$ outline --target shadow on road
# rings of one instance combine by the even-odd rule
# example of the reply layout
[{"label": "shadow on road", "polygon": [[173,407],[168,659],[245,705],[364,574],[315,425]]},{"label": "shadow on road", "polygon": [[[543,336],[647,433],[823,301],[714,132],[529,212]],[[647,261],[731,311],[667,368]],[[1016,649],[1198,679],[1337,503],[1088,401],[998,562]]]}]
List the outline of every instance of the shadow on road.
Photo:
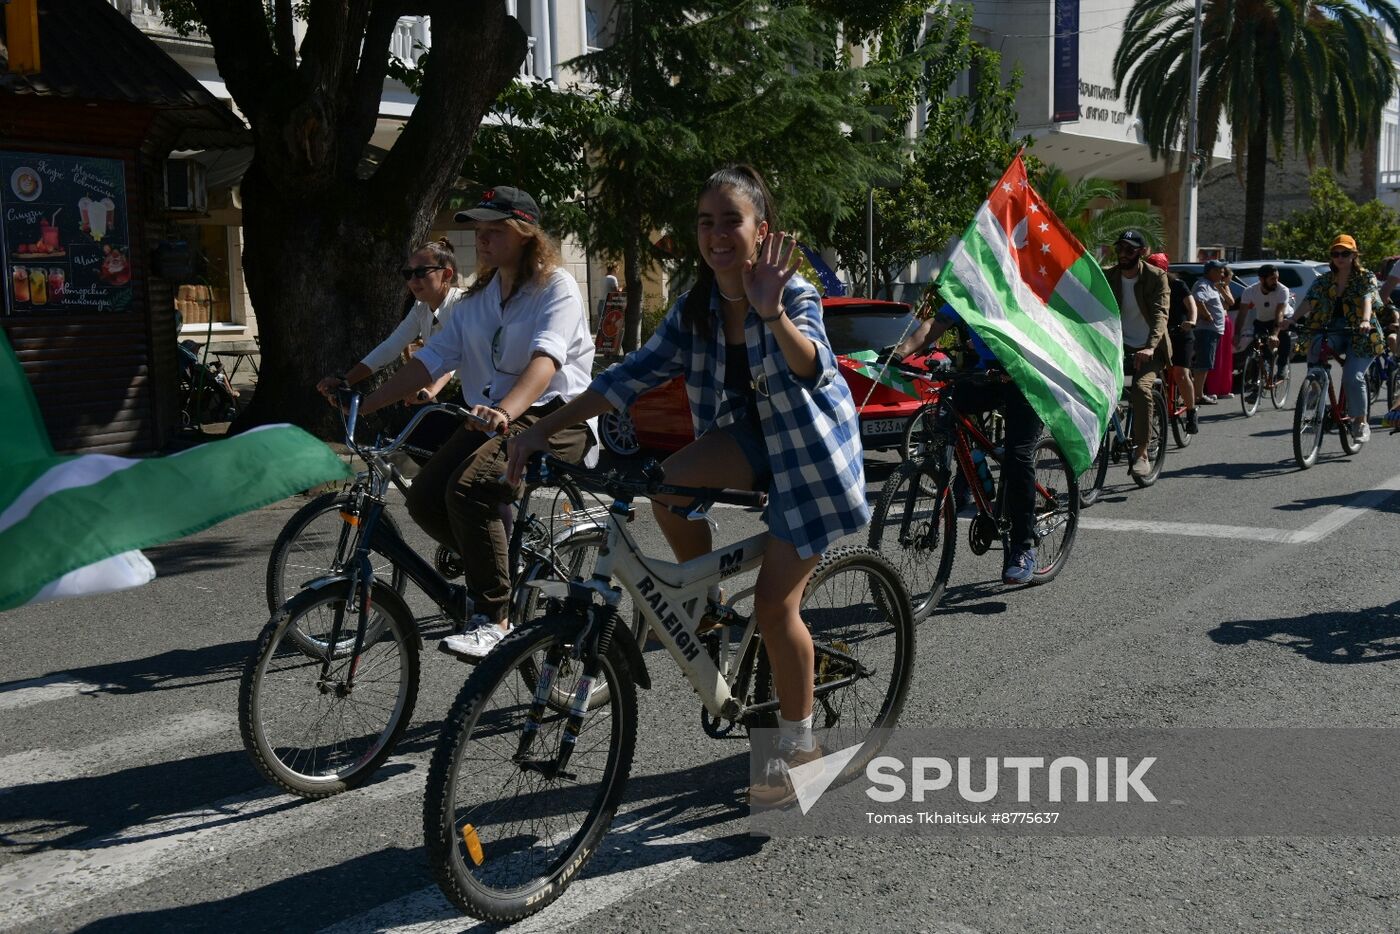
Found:
[{"label": "shadow on road", "polygon": [[154,566],[159,577],[167,577],[196,572],[214,572],[233,567],[247,561],[248,544],[232,538],[223,538],[213,540],[189,541],[181,540],[164,545],[143,549],[146,555]]},{"label": "shadow on road", "polygon": [[1354,611],[1317,612],[1302,616],[1260,620],[1249,620],[1223,623],[1208,633],[1211,639],[1220,645],[1242,645],[1252,641],[1264,642],[1291,649],[1309,660],[1330,664],[1351,664],[1400,660],[1400,600],[1386,607]]}]

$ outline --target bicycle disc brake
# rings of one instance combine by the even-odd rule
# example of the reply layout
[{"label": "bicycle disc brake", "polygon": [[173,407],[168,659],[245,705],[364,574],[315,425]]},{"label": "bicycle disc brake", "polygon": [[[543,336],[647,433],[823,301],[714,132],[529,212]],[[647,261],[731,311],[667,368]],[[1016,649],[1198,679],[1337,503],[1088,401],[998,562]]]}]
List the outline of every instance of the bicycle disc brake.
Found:
[{"label": "bicycle disc brake", "polygon": [[969,547],[975,555],[983,555],[991,548],[992,544],[1000,539],[1000,529],[995,519],[986,513],[979,511],[973,518],[969,528]]}]

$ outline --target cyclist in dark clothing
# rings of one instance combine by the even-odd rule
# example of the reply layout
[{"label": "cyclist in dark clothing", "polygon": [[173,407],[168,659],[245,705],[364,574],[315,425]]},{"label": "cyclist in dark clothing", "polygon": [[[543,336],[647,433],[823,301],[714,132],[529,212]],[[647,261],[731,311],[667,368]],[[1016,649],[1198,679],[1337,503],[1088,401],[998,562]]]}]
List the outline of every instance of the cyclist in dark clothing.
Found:
[{"label": "cyclist in dark clothing", "polygon": [[[1036,563],[1034,527],[1035,487],[1034,451],[1044,425],[1018,387],[1006,377],[999,383],[958,386],[956,407],[965,414],[1002,410],[1005,427],[1005,453],[1002,468],[1002,481],[1005,485],[1005,512],[1010,528],[1004,547],[1003,583],[1010,586],[1031,583]],[[967,367],[977,371],[998,368],[995,356],[948,304],[944,306],[896,347],[895,354],[900,358],[925,351],[939,340],[949,327],[957,327],[967,335],[978,360]]]}]

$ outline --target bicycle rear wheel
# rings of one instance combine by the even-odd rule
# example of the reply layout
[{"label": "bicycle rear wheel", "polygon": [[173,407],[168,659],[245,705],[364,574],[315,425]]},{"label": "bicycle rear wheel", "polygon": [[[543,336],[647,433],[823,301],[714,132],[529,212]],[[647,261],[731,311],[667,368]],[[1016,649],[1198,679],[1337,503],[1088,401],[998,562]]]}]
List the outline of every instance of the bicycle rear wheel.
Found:
[{"label": "bicycle rear wheel", "polygon": [[956,545],[957,516],[951,486],[923,459],[914,459],[903,462],[884,484],[871,521],[868,544],[891,561],[908,587],[915,622],[922,621],[934,610],[943,594],[950,576]]},{"label": "bicycle rear wheel", "polygon": [[[513,922],[536,912],[555,900],[586,865],[612,822],[630,772],[637,727],[636,695],[625,655],[615,638],[600,663],[612,690],[607,703],[587,713],[571,758],[562,774],[555,769],[568,715],[546,707],[529,743],[524,742],[533,696],[516,674],[526,663],[543,670],[546,660],[559,661],[584,624],[578,617],[552,613],[509,634],[470,675],[446,719],[429,768],[424,807],[425,843],[433,875],[447,898],[472,916],[490,922]],[[583,672],[576,669],[559,688],[568,695],[576,691]]]},{"label": "bicycle rear wheel", "polygon": [[[308,502],[295,512],[280,532],[269,556],[265,579],[265,590],[269,613],[273,613],[314,579],[343,573],[353,551],[356,530],[340,517],[351,501],[351,493],[331,491],[323,494]],[[375,579],[386,580],[395,592],[402,595],[408,585],[405,572],[382,555],[372,552]],[[380,517],[394,535],[401,537],[396,521],[385,508]]]},{"label": "bicycle rear wheel", "polygon": [[[915,650],[914,621],[907,594],[897,571],[882,557],[868,548],[847,545],[828,554],[818,564],[804,590],[800,613],[812,636],[815,651],[813,729],[842,729],[849,742],[861,741],[872,731],[894,727],[902,709],[911,676]],[[755,702],[776,700],[767,648],[762,645],[755,671]],[[871,744],[846,771],[858,770],[876,752],[877,744]],[[850,678],[851,682],[835,689],[822,687]],[[767,716],[758,725],[775,725],[776,716]]]},{"label": "bicycle rear wheel", "polygon": [[1242,411],[1245,417],[1252,417],[1258,410],[1264,389],[1262,358],[1257,352],[1250,352],[1246,358],[1242,373],[1240,400]]},{"label": "bicycle rear wheel", "polygon": [[1047,583],[1059,573],[1067,562],[1074,543],[1081,503],[1078,481],[1053,438],[1045,437],[1037,445],[1034,453],[1036,492],[1034,527],[1036,539],[1036,567],[1033,572],[1033,583]]},{"label": "bicycle rear wheel", "polygon": [[1400,367],[1397,363],[1396,358],[1389,358],[1386,382],[1386,400],[1387,410],[1394,407],[1400,396]]},{"label": "bicycle rear wheel", "polygon": [[1316,462],[1322,441],[1324,428],[1323,408],[1326,402],[1322,381],[1310,373],[1302,382],[1296,403],[1292,437],[1295,459],[1300,469],[1308,469]]},{"label": "bicycle rear wheel", "polygon": [[[247,662],[240,682],[239,701],[240,733],[257,770],[281,788],[306,798],[322,798],[353,788],[367,780],[391,752],[412,717],[418,688],[419,642],[412,615],[399,597],[382,582],[374,582],[367,632],[360,656],[352,656],[358,618],[352,583],[343,581],[298,594],[275,614],[259,637],[257,651]],[[322,678],[322,664],[328,652],[334,616],[343,612],[342,628],[328,673]],[[323,648],[313,654],[305,649],[307,637]]]},{"label": "bicycle rear wheel", "polygon": [[1166,436],[1168,423],[1166,404],[1164,396],[1160,388],[1153,389],[1150,414],[1152,420],[1153,428],[1146,453],[1150,469],[1147,474],[1141,476],[1130,471],[1130,475],[1137,485],[1144,488],[1151,486],[1159,477],[1164,466],[1167,454]]},{"label": "bicycle rear wheel", "polygon": [[905,425],[899,451],[902,460],[907,461],[912,459],[916,460],[926,455],[931,440],[936,434],[936,405],[930,403],[921,406]]},{"label": "bicycle rear wheel", "polygon": [[1103,437],[1094,460],[1089,469],[1078,478],[1080,508],[1086,509],[1092,506],[1101,498],[1106,480],[1110,456],[1110,448],[1113,442],[1113,435],[1110,427]]}]

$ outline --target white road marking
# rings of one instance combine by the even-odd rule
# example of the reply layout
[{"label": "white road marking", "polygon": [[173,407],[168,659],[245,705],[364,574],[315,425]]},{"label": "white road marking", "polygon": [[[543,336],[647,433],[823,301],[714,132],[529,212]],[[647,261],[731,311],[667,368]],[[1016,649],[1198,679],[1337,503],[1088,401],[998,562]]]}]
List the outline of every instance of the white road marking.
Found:
[{"label": "white road marking", "polygon": [[1292,543],[1297,532],[1283,529],[1147,520],[1111,519],[1081,515],[1079,523],[1081,528],[1096,530],[1124,532],[1136,532],[1182,536]]},{"label": "white road marking", "polygon": [[[694,829],[668,836],[665,824],[633,812],[618,817],[631,823],[613,826],[581,878],[572,884],[554,905],[510,927],[511,934],[542,934],[563,931],[630,896],[733,852],[733,844]],[[437,934],[496,929],[482,921],[474,923],[451,905],[434,885],[322,930],[319,934]],[[675,854],[653,862],[654,848],[663,848]],[[712,832],[722,823],[710,826]]]},{"label": "white road marking", "polygon": [[1400,491],[1400,473],[1380,483],[1373,489],[1359,495],[1349,503],[1339,507],[1295,534],[1294,542],[1302,544],[1319,542],[1369,511],[1376,509]]},{"label": "white road marking", "polygon": [[168,874],[189,869],[228,854],[260,847],[278,839],[334,825],[356,809],[407,794],[422,793],[426,755],[390,761],[381,769],[411,763],[419,766],[382,779],[373,785],[317,802],[305,802],[268,788],[222,800],[182,814],[163,816],[69,848],[47,851],[0,866],[0,916],[7,926],[17,926],[57,915],[89,901],[110,896]]},{"label": "white road marking", "polygon": [[15,710],[41,703],[81,695],[98,693],[115,687],[115,685],[90,683],[66,674],[58,674],[30,680],[14,682],[0,686],[0,711]]},{"label": "white road marking", "polygon": [[236,720],[229,714],[205,709],[169,717],[142,731],[117,737],[76,749],[60,750],[45,748],[33,749],[0,757],[0,795],[21,786],[60,781],[109,772],[124,763],[149,757],[151,753],[186,747],[206,737],[236,730]]}]

